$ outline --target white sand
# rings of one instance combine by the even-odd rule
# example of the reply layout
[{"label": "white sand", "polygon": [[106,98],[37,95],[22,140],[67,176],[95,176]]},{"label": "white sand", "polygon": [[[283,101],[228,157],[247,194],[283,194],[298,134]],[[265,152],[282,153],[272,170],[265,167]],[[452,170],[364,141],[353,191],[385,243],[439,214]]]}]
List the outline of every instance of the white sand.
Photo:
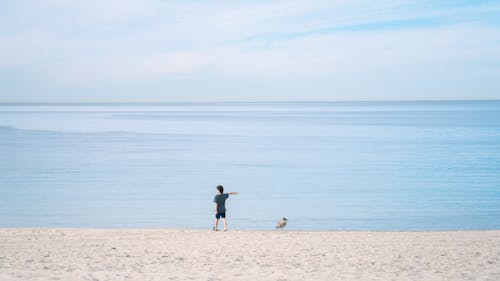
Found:
[{"label": "white sand", "polygon": [[500,280],[500,231],[430,232],[306,232],[284,231],[231,231],[226,233],[200,230],[102,230],[80,229],[0,229],[0,280],[248,280],[494,280]]}]

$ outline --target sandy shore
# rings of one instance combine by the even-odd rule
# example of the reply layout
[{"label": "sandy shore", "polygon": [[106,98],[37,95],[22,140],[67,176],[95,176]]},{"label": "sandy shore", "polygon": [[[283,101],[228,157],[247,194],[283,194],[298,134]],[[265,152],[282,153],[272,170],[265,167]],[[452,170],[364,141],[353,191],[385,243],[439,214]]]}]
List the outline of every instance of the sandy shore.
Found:
[{"label": "sandy shore", "polygon": [[284,231],[241,231],[219,232],[199,230],[143,230],[137,229],[115,230],[68,229],[0,229],[0,280],[361,280],[500,280],[500,231],[420,232],[306,232]]}]

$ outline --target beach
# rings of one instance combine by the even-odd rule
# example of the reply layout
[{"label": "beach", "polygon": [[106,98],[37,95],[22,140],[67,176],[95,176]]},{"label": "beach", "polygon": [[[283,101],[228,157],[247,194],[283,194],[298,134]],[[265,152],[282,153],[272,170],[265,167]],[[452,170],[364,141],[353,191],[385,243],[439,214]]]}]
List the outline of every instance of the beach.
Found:
[{"label": "beach", "polygon": [[175,229],[67,229],[45,228],[1,228],[0,233],[0,280],[500,280],[500,231],[404,232],[283,231],[222,231]]}]

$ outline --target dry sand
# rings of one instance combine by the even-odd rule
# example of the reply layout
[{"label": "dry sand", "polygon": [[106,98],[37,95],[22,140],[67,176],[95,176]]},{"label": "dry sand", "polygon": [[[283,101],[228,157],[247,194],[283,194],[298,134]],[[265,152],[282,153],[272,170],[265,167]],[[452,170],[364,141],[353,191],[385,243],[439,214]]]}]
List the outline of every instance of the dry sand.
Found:
[{"label": "dry sand", "polygon": [[0,229],[0,280],[248,280],[500,280],[500,231],[416,232],[334,232],[262,231],[241,231],[219,232],[201,230],[139,229],[114,230],[72,229]]}]

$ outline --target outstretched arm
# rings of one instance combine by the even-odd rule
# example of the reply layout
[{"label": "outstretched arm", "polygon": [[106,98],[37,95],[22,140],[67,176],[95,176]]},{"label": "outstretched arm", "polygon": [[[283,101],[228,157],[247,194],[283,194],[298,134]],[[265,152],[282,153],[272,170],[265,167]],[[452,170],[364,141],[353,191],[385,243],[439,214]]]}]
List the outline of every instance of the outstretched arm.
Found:
[{"label": "outstretched arm", "polygon": [[232,195],[236,195],[239,193],[237,192],[230,192],[228,194]]}]

